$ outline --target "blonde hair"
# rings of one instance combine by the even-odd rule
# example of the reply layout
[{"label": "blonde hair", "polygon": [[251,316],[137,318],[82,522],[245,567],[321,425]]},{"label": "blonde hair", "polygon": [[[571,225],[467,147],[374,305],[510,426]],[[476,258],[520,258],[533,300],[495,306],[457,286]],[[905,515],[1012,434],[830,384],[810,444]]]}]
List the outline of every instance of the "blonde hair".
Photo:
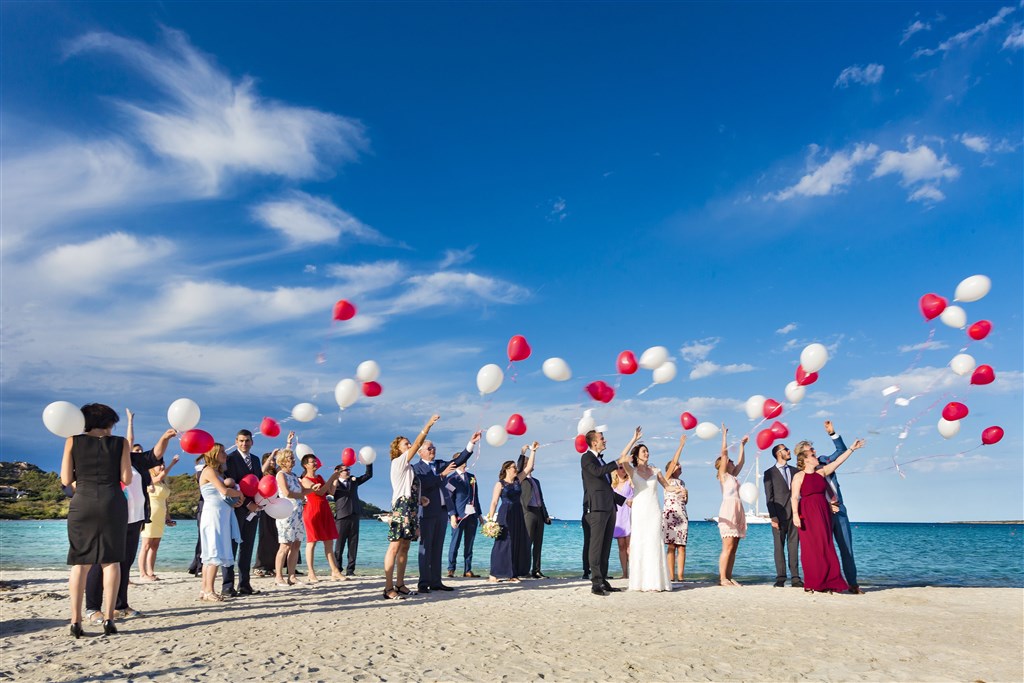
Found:
[{"label": "blonde hair", "polygon": [[276,457],[276,461],[280,470],[282,461],[291,461],[291,466],[283,469],[290,470],[295,466],[295,455],[293,450],[289,449],[281,449]]},{"label": "blonde hair", "polygon": [[215,443],[211,449],[205,453],[203,455],[205,466],[212,468],[218,474],[222,472],[222,465],[218,460],[218,456],[224,450],[224,446],[219,443]]},{"label": "blonde hair", "polygon": [[805,440],[800,442],[796,445],[797,463],[797,467],[799,470],[803,470],[806,459],[808,456],[809,449],[812,445],[811,442]]},{"label": "blonde hair", "polygon": [[401,456],[403,452],[399,445],[402,441],[407,440],[405,436],[400,435],[395,437],[391,444],[390,449],[390,459],[393,460]]}]

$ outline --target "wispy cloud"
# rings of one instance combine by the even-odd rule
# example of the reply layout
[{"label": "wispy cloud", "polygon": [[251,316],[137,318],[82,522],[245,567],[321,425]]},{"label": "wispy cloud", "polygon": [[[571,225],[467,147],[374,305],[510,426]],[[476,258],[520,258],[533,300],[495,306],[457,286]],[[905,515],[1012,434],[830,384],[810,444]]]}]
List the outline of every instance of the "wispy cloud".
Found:
[{"label": "wispy cloud", "polygon": [[701,361],[694,366],[689,375],[690,380],[694,380],[704,378],[718,374],[734,374],[748,372],[755,370],[755,367],[749,364],[736,364],[720,365],[711,361]]},{"label": "wispy cloud", "polygon": [[855,65],[845,68],[836,79],[833,87],[846,88],[853,83],[864,85],[876,84],[880,82],[884,73],[884,66],[880,64],[872,63],[865,66]]},{"label": "wispy cloud", "polygon": [[[776,193],[769,195],[765,198],[777,201],[785,201],[798,197],[806,197],[825,196],[837,193],[852,182],[854,170],[859,166],[875,158],[880,150],[876,144],[857,143],[851,151],[841,151],[834,153],[825,163],[815,166],[795,184]],[[815,157],[819,149],[815,144],[810,147],[810,158]]]},{"label": "wispy cloud", "polygon": [[798,324],[795,322],[791,322],[780,328],[776,330],[776,334],[786,335],[794,331],[798,328]]},{"label": "wispy cloud", "polygon": [[469,272],[465,273],[457,273],[445,271],[426,275],[418,275],[408,279],[409,289],[393,300],[388,308],[388,313],[398,313],[442,306],[451,306],[477,300],[491,303],[512,304],[524,302],[529,297],[529,290],[506,281]]},{"label": "wispy cloud", "polygon": [[911,345],[901,345],[898,350],[902,353],[913,352],[923,350],[938,350],[947,349],[950,347],[945,342],[933,340]]},{"label": "wispy cloud", "polygon": [[992,29],[1004,23],[1006,17],[1014,12],[1016,8],[1007,6],[1002,8],[991,18],[969,29],[956,34],[947,39],[934,48],[922,48],[914,52],[914,57],[931,56],[948,51],[966,44],[976,37],[985,35]]},{"label": "wispy cloud", "polygon": [[[880,397],[883,390],[894,385],[899,386],[903,394],[922,394],[954,388],[967,389],[967,379],[956,375],[947,367],[924,367],[898,374],[874,376],[863,379],[853,379],[848,382],[849,398]],[[1019,392],[1024,384],[1024,373],[1017,371],[1006,371],[998,374],[995,382],[989,385],[986,390],[995,393],[1006,393]]]},{"label": "wispy cloud", "polygon": [[476,247],[475,245],[462,249],[446,249],[442,260],[439,266],[440,271],[453,267],[467,264],[473,260]]},{"label": "wispy cloud", "polygon": [[398,261],[378,261],[378,262],[358,264],[334,264],[327,267],[328,276],[341,280],[344,284],[346,289],[346,297],[371,292],[389,287],[401,281],[408,273]]},{"label": "wispy cloud", "polygon": [[282,234],[294,245],[333,244],[344,238],[353,242],[361,242],[381,245],[388,243],[387,237],[333,204],[330,200],[312,196],[300,191],[293,191],[281,199],[262,203],[253,208],[253,215],[257,220]]},{"label": "wispy cloud", "polygon": [[1006,50],[1019,50],[1024,48],[1024,25],[1018,23],[1014,25],[1004,41],[1001,49]]},{"label": "wispy cloud", "polygon": [[712,337],[700,340],[688,342],[680,348],[680,354],[684,360],[691,363],[695,363],[704,360],[713,350],[720,343],[721,339],[717,337]]},{"label": "wispy cloud", "polygon": [[37,262],[37,272],[54,286],[90,295],[112,283],[126,280],[139,270],[163,259],[175,251],[175,244],[164,238],[141,239],[122,232],[115,232],[84,243],[62,245],[44,254]]},{"label": "wispy cloud", "polygon": [[946,155],[939,157],[932,149],[925,145],[914,147],[913,139],[908,139],[908,148],[906,152],[886,151],[881,155],[872,175],[872,179],[892,174],[898,174],[904,187],[915,187],[909,196],[910,201],[942,201],[945,197],[938,187],[939,182],[955,180],[960,174],[960,169],[950,163]]},{"label": "wispy cloud", "polygon": [[902,45],[908,41],[911,37],[920,32],[931,30],[931,24],[919,20],[915,20],[909,24],[904,31],[899,44]]},{"label": "wispy cloud", "polygon": [[562,222],[568,215],[566,199],[559,197],[551,202],[549,211],[546,219],[553,222]]},{"label": "wispy cloud", "polygon": [[957,138],[963,145],[972,151],[982,154],[986,154],[991,148],[991,144],[987,137],[964,133]]}]

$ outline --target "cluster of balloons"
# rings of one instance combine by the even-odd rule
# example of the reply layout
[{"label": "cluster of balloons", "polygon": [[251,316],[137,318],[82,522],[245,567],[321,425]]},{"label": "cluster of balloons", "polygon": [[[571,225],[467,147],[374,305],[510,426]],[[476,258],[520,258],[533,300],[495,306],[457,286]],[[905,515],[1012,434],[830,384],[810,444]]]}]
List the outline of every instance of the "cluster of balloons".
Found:
[{"label": "cluster of balloons", "polygon": [[[926,320],[932,320],[938,317],[945,325],[958,329],[963,329],[967,323],[966,311],[960,306],[954,305],[949,305],[946,298],[933,293],[929,293],[922,296],[919,301],[919,307]],[[967,303],[978,301],[988,294],[991,288],[991,279],[984,275],[975,275],[964,279],[957,285],[953,301]],[[984,325],[973,324],[968,332],[972,339],[980,340],[986,336],[991,329],[991,324],[986,321],[981,321]]]},{"label": "cluster of balloons", "polygon": [[168,424],[179,433],[179,438],[182,449],[187,453],[197,455],[205,453],[213,447],[215,440],[213,436],[206,431],[196,428],[200,420],[201,410],[195,401],[187,398],[179,398],[171,403],[167,411]]}]

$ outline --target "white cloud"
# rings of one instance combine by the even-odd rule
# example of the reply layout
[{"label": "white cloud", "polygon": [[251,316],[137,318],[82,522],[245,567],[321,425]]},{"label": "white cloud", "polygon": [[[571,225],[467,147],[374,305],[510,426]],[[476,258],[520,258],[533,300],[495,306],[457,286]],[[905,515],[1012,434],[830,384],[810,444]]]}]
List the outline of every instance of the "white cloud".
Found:
[{"label": "white cloud", "polygon": [[451,267],[463,265],[472,261],[475,255],[476,246],[471,246],[464,249],[446,249],[442,260],[439,266],[440,271]]},{"label": "white cloud", "polygon": [[139,269],[159,261],[174,252],[175,246],[168,240],[162,238],[140,239],[122,232],[114,232],[85,243],[62,245],[43,255],[37,262],[37,272],[57,287],[78,291],[84,294],[94,294],[95,290],[124,279]]},{"label": "white cloud", "polygon": [[388,309],[388,313],[399,313],[439,306],[450,306],[459,305],[471,299],[481,300],[485,302],[508,304],[520,303],[529,296],[529,290],[506,281],[472,273],[437,272],[432,274],[414,276],[405,281],[410,285],[409,289],[393,300]]},{"label": "white cloud", "polygon": [[547,219],[552,222],[562,222],[568,216],[566,199],[559,197],[551,203]]},{"label": "white cloud", "polygon": [[748,364],[737,364],[719,365],[711,361],[701,361],[694,366],[689,375],[690,380],[694,380],[703,378],[718,374],[735,374],[753,371],[755,367]]},{"label": "white cloud", "polygon": [[919,20],[916,20],[907,26],[903,33],[902,38],[899,44],[902,45],[910,39],[914,35],[922,31],[927,31],[931,29],[930,23],[923,22]]},{"label": "white cloud", "polygon": [[1001,46],[1003,50],[1019,50],[1024,48],[1024,25],[1020,24],[1015,24]]},{"label": "white cloud", "polygon": [[342,280],[346,286],[347,296],[352,296],[386,288],[399,282],[405,275],[405,268],[397,261],[378,261],[378,262],[350,265],[336,264],[328,267],[329,276]]},{"label": "white cloud", "polygon": [[798,324],[795,322],[791,322],[780,328],[776,330],[776,334],[786,335],[794,331],[798,328]]},{"label": "white cloud", "polygon": [[[947,367],[923,367],[900,374],[876,376],[863,379],[853,379],[848,382],[848,398],[880,398],[883,390],[893,385],[900,386],[902,395],[912,395],[929,393],[954,388],[963,388],[966,383],[965,379],[956,375]],[[986,391],[997,393],[1008,393],[1019,392],[1024,384],[1024,373],[1017,371],[998,372],[995,382],[987,386]]]},{"label": "white cloud", "polygon": [[683,359],[688,362],[693,363],[704,360],[716,346],[720,343],[721,339],[717,337],[712,337],[701,340],[688,342],[680,348],[680,353]]},{"label": "white cloud", "polygon": [[946,197],[944,193],[935,186],[931,185],[923,185],[911,193],[908,197],[908,201],[918,201],[924,203],[935,203],[944,201]]},{"label": "white cloud", "polygon": [[168,100],[164,106],[146,106],[121,101],[120,106],[129,114],[146,144],[161,156],[197,169],[207,192],[216,194],[228,173],[274,174],[290,178],[309,178],[327,173],[331,169],[320,161],[321,154],[329,154],[341,160],[353,160],[367,145],[362,124],[355,120],[307,108],[292,106],[259,97],[252,79],[247,77],[235,82],[213,63],[212,59],[195,49],[182,32],[164,29],[165,44],[158,48],[108,33],[88,33],[69,44],[68,55],[96,52],[113,53],[159,88]]},{"label": "white cloud", "polygon": [[865,66],[855,65],[845,68],[836,79],[834,87],[848,88],[851,83],[857,83],[863,85],[867,85],[876,84],[880,82],[884,73],[884,66],[880,64],[872,63]]},{"label": "white cloud", "polygon": [[901,345],[898,350],[903,353],[925,350],[935,350],[948,349],[949,347],[945,342],[932,340],[912,345]]},{"label": "white cloud", "polygon": [[887,151],[881,155],[872,175],[873,179],[896,173],[901,176],[901,184],[905,187],[922,184],[909,195],[909,201],[941,201],[946,197],[938,188],[938,183],[944,180],[949,181],[959,178],[960,172],[959,168],[951,164],[946,156],[938,157],[935,152],[925,145],[914,147],[910,141],[907,152]]},{"label": "white cloud", "polygon": [[303,274],[315,274],[317,271],[317,266],[312,264],[306,264],[303,269]]},{"label": "white cloud", "polygon": [[975,152],[983,154],[987,153],[991,147],[989,140],[985,137],[965,133],[958,137],[959,141],[967,148]]},{"label": "white cloud", "polygon": [[923,48],[916,51],[913,57],[932,56],[941,52],[945,52],[969,42],[977,36],[984,36],[992,29],[1002,24],[1007,16],[1016,10],[1012,7],[1002,7],[995,15],[986,21],[947,39],[934,48],[929,49]]},{"label": "white cloud", "polygon": [[[814,168],[800,179],[795,185],[767,197],[779,201],[785,201],[800,196],[812,197],[834,194],[852,182],[854,170],[860,165],[874,158],[878,153],[878,145],[857,143],[851,152],[840,151],[835,153],[824,163]],[[811,146],[812,155],[817,151],[817,146]]]},{"label": "white cloud", "polygon": [[253,208],[253,214],[256,219],[281,233],[294,245],[331,244],[343,237],[355,241],[376,244],[385,244],[388,240],[382,234],[336,206],[329,200],[315,197],[299,191],[292,191],[283,199],[263,203]]}]

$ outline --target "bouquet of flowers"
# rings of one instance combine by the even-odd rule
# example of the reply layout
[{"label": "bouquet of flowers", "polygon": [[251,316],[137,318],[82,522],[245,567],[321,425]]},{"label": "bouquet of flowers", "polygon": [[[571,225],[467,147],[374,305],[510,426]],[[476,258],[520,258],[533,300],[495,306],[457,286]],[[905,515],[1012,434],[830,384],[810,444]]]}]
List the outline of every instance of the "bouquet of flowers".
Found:
[{"label": "bouquet of flowers", "polygon": [[494,519],[490,516],[488,516],[487,521],[482,526],[481,531],[487,538],[495,539],[499,538],[504,528]]}]

